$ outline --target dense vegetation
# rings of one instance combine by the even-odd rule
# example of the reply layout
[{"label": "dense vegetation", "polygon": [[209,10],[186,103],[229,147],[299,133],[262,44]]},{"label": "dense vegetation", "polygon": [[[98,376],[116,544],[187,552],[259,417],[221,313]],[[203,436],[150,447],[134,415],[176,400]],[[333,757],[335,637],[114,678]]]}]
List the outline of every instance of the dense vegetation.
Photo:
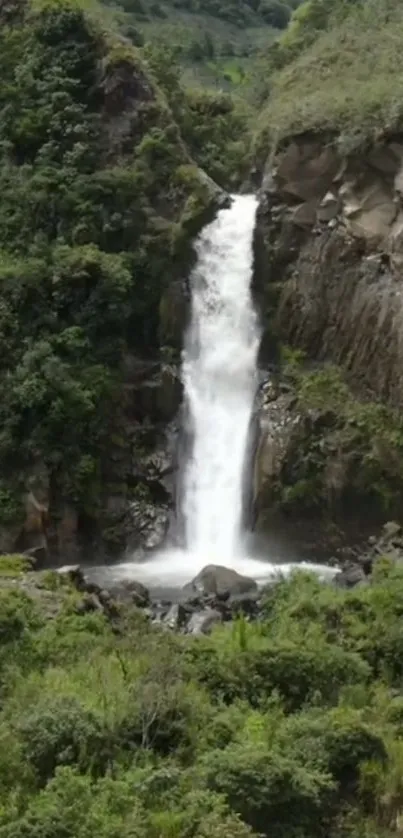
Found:
[{"label": "dense vegetation", "polygon": [[51,574],[42,576],[40,597],[31,597],[9,579],[10,565],[3,561],[0,600],[0,742],[0,838],[156,838],[246,838],[258,833],[269,838],[370,838],[392,836],[399,825],[402,806],[402,644],[403,570],[381,560],[370,583],[346,593],[300,573],[268,590],[261,620],[251,625],[241,618],[204,639],[175,636],[148,625],[141,613],[121,607],[110,622],[102,615],[82,609],[82,596]]},{"label": "dense vegetation", "polygon": [[393,0],[307,0],[294,14],[288,29],[275,45],[261,60],[259,74],[262,79],[260,90],[261,99],[267,103],[261,117],[258,141],[262,147],[287,135],[313,129],[327,130],[340,136],[341,145],[348,151],[380,132],[399,127],[402,116],[402,55],[400,46],[403,30],[403,12],[401,4]]},{"label": "dense vegetation", "polygon": [[341,368],[333,365],[318,365],[315,369],[307,363],[303,352],[283,347],[282,377],[291,384],[294,395],[293,412],[302,419],[296,426],[279,484],[274,489],[272,501],[278,501],[281,507],[289,512],[296,510],[300,513],[323,516],[336,515],[340,521],[354,510],[355,518],[366,520],[372,515],[376,518],[400,516],[401,499],[403,491],[403,423],[400,413],[381,403],[357,397],[348,384]]},{"label": "dense vegetation", "polygon": [[[244,152],[239,144],[240,128],[230,102],[197,98],[184,102],[172,68],[172,84],[166,75],[164,83],[188,143],[187,147],[164,96],[134,48],[110,34],[102,34],[102,28],[72,2],[26,5],[16,0],[2,7],[0,34],[0,381],[2,392],[0,412],[0,524],[9,524],[20,516],[19,502],[28,471],[39,462],[47,468],[53,499],[68,499],[95,518],[100,510],[103,473],[115,412],[121,403],[122,362],[127,352],[147,353],[148,358],[159,351],[159,299],[170,281],[188,267],[190,237],[215,206],[216,194],[207,178],[200,176],[188,148],[223,182],[230,180]],[[215,118],[208,144],[203,135]]]},{"label": "dense vegetation", "polygon": [[[260,22],[264,20],[279,29],[285,28],[290,17],[292,9],[298,6],[301,0],[259,0],[170,0],[165,6],[187,10],[193,13],[208,15],[234,23],[241,26],[252,22]],[[150,8],[150,13],[156,15],[164,15],[164,5],[156,3]],[[142,0],[126,0],[128,6],[132,1],[138,15]],[[147,10],[143,7],[140,13],[147,17]]]},{"label": "dense vegetation", "polygon": [[287,26],[293,9],[299,5],[300,0],[164,0],[160,2],[147,3],[142,0],[122,0],[109,8],[115,8],[115,18],[119,23],[122,32],[138,46],[150,43],[170,46],[180,64],[182,77],[186,85],[241,90],[248,87],[248,74],[259,48],[267,49],[268,43],[273,40],[277,32]]}]

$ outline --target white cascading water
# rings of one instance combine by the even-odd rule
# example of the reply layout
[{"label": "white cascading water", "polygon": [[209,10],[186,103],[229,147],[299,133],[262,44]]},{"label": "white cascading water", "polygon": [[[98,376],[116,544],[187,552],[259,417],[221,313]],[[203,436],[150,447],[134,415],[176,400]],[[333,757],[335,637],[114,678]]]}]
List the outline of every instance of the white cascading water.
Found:
[{"label": "white cascading water", "polygon": [[183,362],[183,380],[193,437],[193,451],[184,471],[182,510],[185,527],[186,547],[189,553],[211,563],[230,564],[240,552],[241,538],[243,469],[249,428],[256,386],[256,360],[259,344],[259,330],[250,292],[250,284],[253,262],[252,243],[257,203],[253,196],[239,196],[234,199],[231,209],[222,210],[215,221],[202,231],[197,244],[198,261],[191,278],[192,300],[191,321],[186,341]]},{"label": "white cascading water", "polygon": [[[196,245],[198,260],[191,277],[192,312],[183,355],[182,376],[192,438],[192,447],[186,462],[181,464],[182,514],[185,532],[185,547],[181,550],[166,550],[144,563],[125,563],[115,567],[112,574],[122,577],[131,577],[157,587],[177,587],[189,582],[207,563],[224,565],[263,582],[278,572],[287,573],[295,564],[272,564],[268,558],[264,561],[251,558],[243,551],[242,526],[242,485],[249,428],[256,386],[256,361],[259,344],[259,328],[250,288],[253,265],[253,235],[257,203],[255,196],[235,196],[230,208],[221,210],[215,220],[202,231]],[[326,567],[302,563],[306,567],[325,575]]]}]

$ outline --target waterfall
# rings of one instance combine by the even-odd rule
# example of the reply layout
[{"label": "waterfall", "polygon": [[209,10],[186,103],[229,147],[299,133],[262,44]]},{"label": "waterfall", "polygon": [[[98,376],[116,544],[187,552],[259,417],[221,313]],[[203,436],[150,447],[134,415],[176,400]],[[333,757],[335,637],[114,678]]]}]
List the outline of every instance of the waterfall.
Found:
[{"label": "waterfall", "polygon": [[[250,287],[253,265],[253,236],[257,203],[254,196],[235,196],[230,208],[221,210],[213,222],[202,231],[196,243],[197,261],[190,278],[191,298],[191,316],[182,359],[182,376],[185,398],[183,415],[187,417],[189,432],[180,469],[179,511],[184,530],[184,546],[180,549],[167,549],[143,563],[122,563],[112,571],[116,576],[134,578],[156,587],[177,587],[189,582],[206,564],[222,564],[263,582],[278,572],[287,573],[295,564],[277,564],[248,557],[242,538],[243,488],[250,422],[257,383],[256,363],[260,337],[258,319],[253,304]],[[321,573],[323,569],[318,566],[302,563],[306,567]]]},{"label": "waterfall", "polygon": [[251,296],[250,285],[253,263],[252,243],[257,203],[253,196],[236,196],[230,209],[221,210],[216,219],[202,231],[196,246],[198,260],[191,277],[192,304],[190,321],[183,357],[183,382],[193,438],[193,449],[184,468],[182,492],[182,513],[185,529],[185,544],[189,554],[202,558],[205,563],[231,564],[234,558],[241,553],[242,481],[249,426],[256,387],[256,361],[259,343],[259,330]]}]

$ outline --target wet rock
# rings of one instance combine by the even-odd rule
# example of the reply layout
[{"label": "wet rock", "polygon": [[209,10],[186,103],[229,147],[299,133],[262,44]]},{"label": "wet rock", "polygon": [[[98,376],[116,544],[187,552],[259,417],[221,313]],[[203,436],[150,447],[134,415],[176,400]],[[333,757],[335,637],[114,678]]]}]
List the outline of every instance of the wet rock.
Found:
[{"label": "wet rock", "polygon": [[245,594],[241,594],[233,597],[231,600],[231,617],[236,616],[242,613],[247,616],[252,617],[256,617],[259,612],[259,607],[260,595],[258,591],[252,591]]},{"label": "wet rock", "polygon": [[84,614],[94,612],[99,612],[103,613],[104,609],[102,604],[99,599],[95,593],[85,593],[81,601],[76,605],[75,610],[77,614]]},{"label": "wet rock", "polygon": [[156,369],[154,364],[150,369],[147,376],[142,377],[144,371],[139,372],[136,378],[133,372],[131,381],[127,383],[126,390],[129,403],[129,415],[133,420],[142,421],[147,420],[153,422],[170,422],[178,411],[182,398],[183,389],[178,366],[174,364],[161,364]]},{"label": "wet rock", "polygon": [[87,583],[82,568],[78,565],[68,565],[58,568],[56,572],[60,575],[68,579],[68,580],[76,589],[80,591],[87,590]]},{"label": "wet rock", "polygon": [[170,602],[167,604],[163,602],[157,602],[159,603],[154,603],[151,609],[152,613],[152,622],[155,624],[163,624],[164,620],[168,613],[171,606]]},{"label": "wet rock", "polygon": [[149,606],[150,602],[150,595],[148,589],[140,582],[133,580],[122,580],[119,584],[112,586],[109,590],[110,595],[116,600],[118,601],[131,603],[140,608],[145,608]]},{"label": "wet rock", "polygon": [[78,531],[79,527],[78,520],[78,510],[71,504],[64,503],[60,510],[58,523],[56,529],[57,542],[59,554],[64,557],[65,560],[70,561],[77,559],[79,551],[78,540]]},{"label": "wet rock", "polygon": [[37,568],[45,567],[48,560],[49,556],[48,550],[46,545],[42,544],[25,550],[23,555],[30,559]]},{"label": "wet rock", "polygon": [[344,588],[352,588],[357,586],[366,582],[366,575],[363,568],[358,564],[347,567],[335,575],[334,579],[334,583],[337,587]]},{"label": "wet rock", "polygon": [[278,492],[286,464],[292,460],[294,451],[298,449],[301,437],[304,433],[302,418],[294,407],[295,400],[292,393],[278,393],[271,381],[267,381],[263,386],[260,403],[257,410],[257,423],[256,446],[254,455],[252,479],[252,495],[253,517],[258,529],[260,524],[259,520],[261,513],[272,506]]},{"label": "wet rock", "polygon": [[160,546],[165,539],[169,525],[169,509],[140,500],[131,503],[126,524],[126,529],[128,533],[128,545],[129,549],[133,549],[142,545],[147,550],[151,550]]},{"label": "wet rock", "polygon": [[226,593],[230,595],[244,594],[248,592],[257,590],[257,584],[253,579],[243,576],[231,569],[223,566],[213,565],[208,565],[200,571],[200,572],[191,582],[184,586],[184,590],[190,593],[214,594],[218,595]]},{"label": "wet rock", "polygon": [[209,634],[214,626],[222,622],[222,616],[218,610],[210,608],[207,608],[202,611],[193,614],[187,625],[187,633],[194,635]]},{"label": "wet rock", "polygon": [[185,623],[188,615],[184,606],[179,603],[175,603],[170,607],[168,612],[163,619],[164,625],[172,630],[176,630],[182,627]]},{"label": "wet rock", "polygon": [[383,538],[390,541],[398,538],[400,543],[402,540],[402,528],[396,521],[390,521],[385,524],[383,528],[382,533]]}]

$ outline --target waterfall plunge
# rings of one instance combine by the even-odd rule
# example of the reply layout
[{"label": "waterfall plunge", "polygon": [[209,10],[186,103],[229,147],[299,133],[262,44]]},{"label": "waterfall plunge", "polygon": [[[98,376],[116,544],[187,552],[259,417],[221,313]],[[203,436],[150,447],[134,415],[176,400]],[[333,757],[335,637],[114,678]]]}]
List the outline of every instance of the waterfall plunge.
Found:
[{"label": "waterfall plunge", "polygon": [[242,509],[242,476],[250,421],[256,387],[256,360],[259,343],[259,331],[250,291],[250,284],[253,262],[252,243],[257,201],[251,196],[236,197],[230,210],[222,210],[215,221],[202,232],[197,244],[198,261],[191,278],[192,300],[191,320],[185,344],[183,363],[183,380],[193,439],[193,451],[185,467],[182,496],[182,510],[187,551],[204,563],[231,564],[240,553]]},{"label": "waterfall plunge", "polygon": [[[250,576],[262,583],[277,573],[287,573],[295,564],[277,565],[248,557],[243,549],[241,526],[242,518],[242,484],[249,428],[256,386],[256,360],[259,343],[259,327],[251,296],[250,286],[253,264],[252,244],[257,202],[254,196],[235,196],[230,208],[221,210],[215,220],[202,231],[196,245],[198,259],[190,280],[192,299],[191,320],[185,342],[182,371],[187,411],[192,440],[191,451],[185,462],[181,464],[181,513],[185,534],[185,548],[181,550],[166,550],[143,564],[125,563],[115,568],[115,576],[135,578],[156,587],[178,587],[189,581],[207,564],[221,564]],[[303,563],[305,567],[325,575],[327,568]]]}]

